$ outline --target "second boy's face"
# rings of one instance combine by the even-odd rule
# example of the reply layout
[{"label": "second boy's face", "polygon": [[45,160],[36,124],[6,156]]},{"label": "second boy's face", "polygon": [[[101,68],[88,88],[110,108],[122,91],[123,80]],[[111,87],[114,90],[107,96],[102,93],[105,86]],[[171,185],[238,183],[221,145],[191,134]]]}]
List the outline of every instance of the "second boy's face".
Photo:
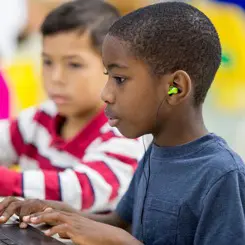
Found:
[{"label": "second boy's face", "polygon": [[152,77],[147,65],[133,57],[127,49],[125,44],[116,38],[108,35],[104,41],[102,53],[103,62],[108,73],[108,80],[102,92],[102,99],[107,103],[106,113],[111,126],[116,126],[123,135],[130,138],[135,138],[148,133],[152,133],[154,130],[156,121],[156,117],[159,103],[159,98],[158,87],[157,81]]},{"label": "second boy's face", "polygon": [[92,113],[103,105],[100,99],[100,94],[106,80],[104,73],[104,69],[100,55],[94,50],[91,44],[89,35],[86,33],[80,35],[75,31],[70,32],[62,33],[44,37],[43,44],[43,52],[42,56],[43,60],[43,80],[45,89],[48,95],[56,104],[60,114],[66,117],[81,116]]}]

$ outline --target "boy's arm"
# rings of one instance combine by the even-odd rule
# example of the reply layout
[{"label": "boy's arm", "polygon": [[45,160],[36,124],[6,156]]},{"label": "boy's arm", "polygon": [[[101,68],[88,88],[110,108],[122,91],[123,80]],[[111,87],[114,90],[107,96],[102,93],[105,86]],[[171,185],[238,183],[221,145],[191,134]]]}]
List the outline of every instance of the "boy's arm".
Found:
[{"label": "boy's arm", "polygon": [[34,131],[35,125],[33,122],[33,118],[37,111],[37,107],[30,107],[30,108],[23,110],[16,119],[10,120],[0,120],[0,177],[0,196],[7,196],[11,195],[16,196],[23,196],[23,184],[22,186],[23,177],[22,173],[18,173],[7,168],[14,164],[18,166],[20,157],[25,151],[26,143],[22,131],[23,128],[27,128],[29,132],[28,137],[32,137],[32,132]]},{"label": "boy's arm", "polygon": [[[85,213],[73,208],[69,205],[68,205],[63,202],[47,200],[31,199],[26,199],[26,200],[13,197],[7,197],[2,201],[0,203],[0,224],[7,222],[10,217],[15,214],[19,216],[21,220],[24,216],[28,216],[32,214],[38,214],[45,211],[50,211],[51,209],[57,212],[62,211],[60,212],[72,213],[79,217],[84,217],[92,220],[98,222],[106,224],[127,230],[130,228],[130,224],[121,219],[121,217],[115,212],[111,212],[107,214],[99,214]],[[51,224],[55,226],[55,222]]]},{"label": "boy's arm", "polygon": [[134,139],[128,139],[117,137],[113,137],[110,139],[102,142],[95,147],[88,149],[83,159],[80,161],[74,158],[73,167],[64,171],[44,170],[31,170],[18,173],[4,168],[0,168],[0,173],[3,178],[0,178],[0,196],[23,196],[29,198],[33,198],[63,201],[71,205],[75,208],[91,211],[106,211],[115,207],[118,201],[126,191],[133,175],[138,161],[141,157],[143,153],[142,143]]},{"label": "boy's arm", "polygon": [[111,212],[110,214],[104,215],[93,214],[87,213],[89,214],[79,213],[83,215],[82,216],[93,220],[99,222],[118,227],[128,231],[131,227],[131,225],[133,221],[133,212],[136,193],[138,186],[139,180],[143,170],[143,166],[145,166],[141,163],[145,160],[142,160],[139,164],[139,165],[136,171],[126,192],[121,199],[115,211],[116,212]]},{"label": "boy's arm", "polygon": [[82,213],[81,216],[92,220],[98,222],[113,226],[126,230],[128,230],[129,229],[131,225],[122,219],[117,213],[113,211],[107,214],[94,214],[90,213],[86,214]]},{"label": "boy's arm", "polygon": [[103,223],[124,229],[129,230],[132,223],[134,201],[139,180],[143,170],[142,160],[139,165],[132,179],[128,189],[120,201],[117,207],[116,212],[112,212],[109,214],[102,215],[87,213],[82,212],[77,209],[75,209],[63,202],[54,201],[46,200],[32,199],[20,200],[16,198],[12,197],[8,197],[3,200],[0,204],[0,215],[2,215],[2,220],[1,218],[0,223],[5,222],[15,213],[21,217],[26,216],[44,211],[48,208],[52,208],[53,210],[58,211],[70,213],[74,213],[78,217],[85,217],[97,222]]},{"label": "boy's arm", "polygon": [[[106,215],[85,214],[75,210],[68,206],[59,202],[49,201],[32,200],[20,201],[12,197],[10,198],[6,198],[0,205],[0,212],[1,216],[0,223],[6,222],[8,219],[14,213],[23,218],[21,225],[27,226],[25,223],[32,223],[34,224],[47,223],[54,226],[45,234],[51,236],[56,233],[61,234],[65,238],[70,238],[75,244],[103,244],[110,245],[108,244],[117,245],[121,244],[124,245],[139,245],[143,244],[125,231],[129,228],[132,221],[134,202],[139,179],[141,175],[144,164],[140,164],[133,178],[127,191],[121,200],[117,208],[117,211]],[[48,207],[52,207],[54,209],[47,211]],[[36,212],[45,211],[41,213]]]},{"label": "boy's arm", "polygon": [[132,222],[134,203],[139,180],[143,169],[143,164],[140,162],[138,169],[137,169],[126,193],[120,201],[116,211],[106,215],[87,214],[74,212],[53,211],[36,214],[23,218],[24,222],[36,224],[45,223],[50,223],[55,225],[46,234],[50,236],[56,233],[62,234],[63,237],[70,238],[75,244],[103,244],[110,245],[108,244],[117,245],[121,244],[124,245],[140,245],[143,244],[124,230],[128,230]]},{"label": "boy's arm", "polygon": [[245,173],[242,173],[237,170],[234,170],[225,175],[220,178],[208,192],[204,200],[203,205],[203,210],[201,214],[195,236],[194,245],[209,245],[214,244],[231,245],[229,244],[238,245],[243,245],[245,240]]},{"label": "boy's arm", "polygon": [[89,245],[96,245],[94,244],[103,245],[142,245],[142,243],[135,238],[124,230],[107,224],[103,224],[87,218],[79,216],[73,213],[69,213],[57,211],[48,211],[29,217],[25,217],[22,219],[26,222],[31,223],[36,225],[43,223],[56,223],[51,229],[45,232],[46,235],[51,236],[55,234],[62,234],[62,238],[70,238],[75,244],[82,245],[86,244]]}]

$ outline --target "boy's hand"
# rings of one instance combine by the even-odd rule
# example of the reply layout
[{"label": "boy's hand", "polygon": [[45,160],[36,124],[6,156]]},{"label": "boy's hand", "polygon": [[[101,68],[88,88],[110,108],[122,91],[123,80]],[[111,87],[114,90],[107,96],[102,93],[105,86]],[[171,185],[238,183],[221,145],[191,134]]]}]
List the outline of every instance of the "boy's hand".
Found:
[{"label": "boy's hand", "polygon": [[[51,209],[48,206],[44,201],[36,199],[24,200],[20,200],[14,197],[7,197],[1,202],[0,203],[0,224],[3,223],[7,222],[11,217],[11,216],[15,214],[20,217],[20,220],[22,221],[22,218],[24,216],[39,212],[47,211]],[[22,228],[26,228],[27,224],[23,222],[22,222],[20,224],[21,229]]]},{"label": "boy's hand", "polygon": [[56,223],[56,225],[49,230],[45,232],[46,235],[51,236],[58,234],[64,238],[70,238],[75,244],[82,245],[94,245],[98,244],[103,245],[103,244],[108,245],[113,244],[117,245],[124,244],[137,245],[142,244],[124,230],[108,225],[97,222],[83,217],[74,213],[59,211],[49,210],[51,211],[32,215],[31,216],[23,217],[23,221],[27,223],[37,224],[46,223]]}]

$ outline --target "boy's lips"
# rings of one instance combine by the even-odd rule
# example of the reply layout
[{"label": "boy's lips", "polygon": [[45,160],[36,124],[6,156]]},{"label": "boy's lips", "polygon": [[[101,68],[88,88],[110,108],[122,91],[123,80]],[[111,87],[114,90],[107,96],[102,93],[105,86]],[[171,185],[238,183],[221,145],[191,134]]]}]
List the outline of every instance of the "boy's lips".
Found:
[{"label": "boy's lips", "polygon": [[108,122],[111,127],[115,127],[119,122],[119,119],[113,119],[109,118],[108,121]]},{"label": "boy's lips", "polygon": [[68,98],[68,97],[62,95],[54,94],[55,95],[50,95],[50,97],[55,103],[56,104],[60,105],[63,104],[67,103],[69,99]]},{"label": "boy's lips", "polygon": [[108,119],[108,122],[111,127],[114,127],[118,124],[119,120],[119,119],[114,112],[110,111],[107,107],[105,110],[105,114]]}]

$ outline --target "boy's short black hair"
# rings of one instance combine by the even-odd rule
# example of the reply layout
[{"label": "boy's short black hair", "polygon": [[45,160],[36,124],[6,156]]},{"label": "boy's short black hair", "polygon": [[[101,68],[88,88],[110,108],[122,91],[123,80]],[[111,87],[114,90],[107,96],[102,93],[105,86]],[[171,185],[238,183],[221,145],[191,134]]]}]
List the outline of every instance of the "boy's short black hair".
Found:
[{"label": "boy's short black hair", "polygon": [[105,37],[110,27],[120,16],[120,15],[116,8],[109,4],[100,0],[75,0],[63,4],[49,13],[45,19],[41,27],[41,33],[43,37],[57,34],[63,32],[67,32],[75,30],[78,30],[82,32],[89,31],[93,47],[101,53],[102,44]]},{"label": "boy's short black hair", "polygon": [[194,86],[194,104],[197,106],[204,102],[208,90],[220,65],[221,59],[221,47],[219,37],[214,26],[205,14],[192,6],[182,2],[166,2],[145,7],[137,10],[123,17],[113,24],[109,31],[109,35],[114,36],[124,41],[128,44],[131,53],[148,64],[152,70],[156,75],[160,75],[175,71],[180,69],[186,71],[192,79]]}]

